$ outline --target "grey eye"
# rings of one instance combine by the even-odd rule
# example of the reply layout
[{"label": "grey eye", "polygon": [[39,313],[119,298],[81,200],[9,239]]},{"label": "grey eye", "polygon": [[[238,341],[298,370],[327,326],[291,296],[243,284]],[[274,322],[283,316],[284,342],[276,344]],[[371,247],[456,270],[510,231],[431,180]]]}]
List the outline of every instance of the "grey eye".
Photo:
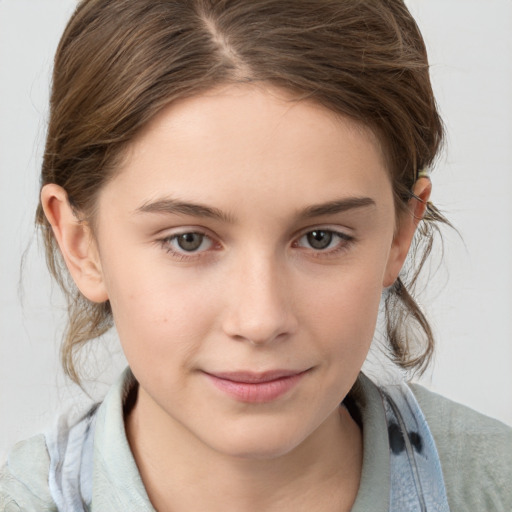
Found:
[{"label": "grey eye", "polygon": [[183,233],[183,234],[176,236],[175,240],[180,249],[187,252],[191,252],[195,251],[199,249],[203,243],[205,236],[200,233]]},{"label": "grey eye", "polygon": [[306,236],[307,242],[312,248],[320,250],[325,249],[329,247],[331,243],[333,238],[333,234],[331,231],[321,230],[317,230],[309,232]]}]

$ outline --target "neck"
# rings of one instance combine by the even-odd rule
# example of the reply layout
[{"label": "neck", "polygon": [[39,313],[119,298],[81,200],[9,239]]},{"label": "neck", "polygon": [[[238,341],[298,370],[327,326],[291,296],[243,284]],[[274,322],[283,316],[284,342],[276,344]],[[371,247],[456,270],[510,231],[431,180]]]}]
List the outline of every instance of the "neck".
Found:
[{"label": "neck", "polygon": [[362,438],[360,430],[345,408],[340,407],[311,435],[298,446],[283,455],[262,458],[234,456],[217,451],[202,443],[180,424],[165,422],[156,417],[143,391],[139,391],[137,402],[126,420],[127,436],[148,495],[155,509],[160,512],[197,510],[250,512],[264,510],[269,511],[297,511],[315,510],[328,512],[350,510],[357,494],[362,466]]}]

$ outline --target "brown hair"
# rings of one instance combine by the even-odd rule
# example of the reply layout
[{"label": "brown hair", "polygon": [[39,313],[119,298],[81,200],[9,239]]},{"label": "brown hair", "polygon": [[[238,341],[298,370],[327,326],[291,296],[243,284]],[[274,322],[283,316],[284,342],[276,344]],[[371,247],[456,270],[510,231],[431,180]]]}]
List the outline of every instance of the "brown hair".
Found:
[{"label": "brown hair", "polygon": [[[405,209],[419,170],[431,166],[442,141],[443,129],[432,92],[425,46],[418,28],[402,0],[82,0],[64,31],[55,57],[49,125],[40,185],[55,183],[66,189],[71,206],[87,219],[93,219],[97,192],[112,177],[128,143],[157,112],[174,100],[195,95],[222,83],[264,81],[302,94],[336,112],[362,122],[376,133],[384,148],[396,198],[397,209]],[[391,356],[403,368],[425,369],[433,351],[433,336],[428,323],[410,292],[430,247],[433,225],[445,219],[430,205],[418,232],[417,243],[426,240],[425,252],[406,283],[400,277],[386,293],[387,334]],[[77,349],[112,326],[110,303],[94,304],[83,297],[73,284],[63,264],[50,227],[39,204],[37,218],[44,235],[49,268],[68,296],[69,323],[62,349],[63,366],[72,380],[80,381],[74,363]],[[418,327],[422,334],[414,345],[410,327]]]}]

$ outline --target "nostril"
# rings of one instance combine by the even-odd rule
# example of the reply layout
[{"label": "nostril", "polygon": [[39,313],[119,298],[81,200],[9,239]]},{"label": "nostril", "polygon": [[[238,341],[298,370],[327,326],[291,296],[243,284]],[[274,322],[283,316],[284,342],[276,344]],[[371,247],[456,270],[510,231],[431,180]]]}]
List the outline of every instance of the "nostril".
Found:
[{"label": "nostril", "polygon": [[284,340],[295,331],[296,322],[291,312],[284,310],[280,312],[274,311],[272,315],[268,314],[257,315],[256,311],[253,309],[248,313],[243,313],[239,308],[236,313],[226,317],[224,321],[224,332],[234,340],[248,342],[254,345],[261,345]]}]

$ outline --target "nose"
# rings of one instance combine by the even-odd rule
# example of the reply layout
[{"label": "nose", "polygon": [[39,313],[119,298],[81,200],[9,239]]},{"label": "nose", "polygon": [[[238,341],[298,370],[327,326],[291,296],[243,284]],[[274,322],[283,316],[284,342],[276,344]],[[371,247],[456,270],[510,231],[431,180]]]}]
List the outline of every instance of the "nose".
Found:
[{"label": "nose", "polygon": [[283,340],[295,332],[297,327],[297,319],[293,309],[294,302],[293,291],[290,280],[285,269],[271,257],[262,255],[258,257],[254,256],[242,259],[235,272],[230,276],[228,288],[229,300],[223,315],[223,330],[231,338],[249,342],[255,345],[262,345],[278,340]]}]

